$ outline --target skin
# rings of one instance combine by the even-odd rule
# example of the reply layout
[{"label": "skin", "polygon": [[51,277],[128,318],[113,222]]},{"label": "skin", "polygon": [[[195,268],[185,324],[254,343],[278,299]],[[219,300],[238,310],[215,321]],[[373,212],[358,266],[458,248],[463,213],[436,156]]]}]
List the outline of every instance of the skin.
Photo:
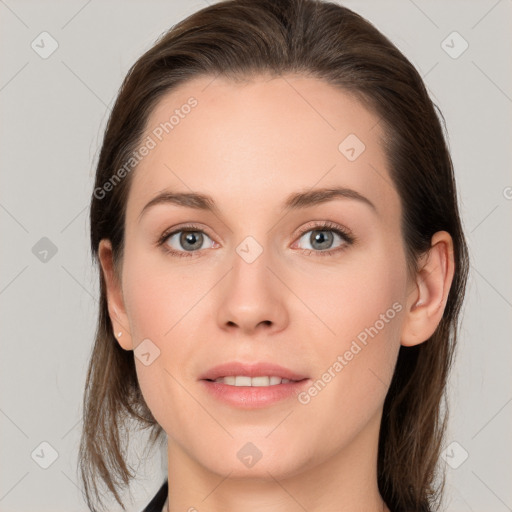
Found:
[{"label": "skin", "polygon": [[[99,255],[106,281],[110,318],[124,350],[133,350],[148,337],[161,353],[148,367],[135,357],[137,373],[145,401],[168,436],[169,510],[224,511],[228,510],[297,512],[302,510],[387,511],[379,494],[376,476],[378,434],[384,401],[401,345],[411,346],[428,340],[441,320],[454,272],[452,239],[447,232],[437,232],[430,251],[421,258],[419,273],[408,275],[400,225],[401,201],[391,181],[381,141],[380,119],[346,93],[318,79],[289,75],[277,79],[259,75],[244,83],[209,77],[196,78],[167,94],[150,115],[146,135],[194,95],[199,104],[142,160],[133,176],[125,219],[125,252],[120,279],[113,271],[110,241],[101,241]],[[318,380],[356,338],[398,302],[400,310],[307,405],[293,397],[262,409],[243,410],[221,403],[203,390],[198,376],[212,366],[231,360],[269,360]],[[345,197],[284,214],[281,210],[284,199],[293,192],[340,185],[360,192],[375,205],[376,211],[363,202]],[[154,243],[166,229],[192,222],[202,227],[205,242],[192,257],[174,257]],[[200,192],[212,196],[219,210],[215,213],[164,203],[149,209],[137,220],[145,204],[163,189]],[[327,229],[325,250],[345,249],[322,256],[310,230],[301,236],[300,229],[327,220],[351,231],[358,240],[351,245]],[[350,162],[337,147],[350,134],[355,134],[367,146],[357,159]],[[264,250],[254,262],[248,264],[235,250],[247,236],[252,236]],[[236,454],[249,441],[263,454],[252,468],[243,465]],[[168,247],[191,255],[179,241],[179,234],[166,242]]]}]

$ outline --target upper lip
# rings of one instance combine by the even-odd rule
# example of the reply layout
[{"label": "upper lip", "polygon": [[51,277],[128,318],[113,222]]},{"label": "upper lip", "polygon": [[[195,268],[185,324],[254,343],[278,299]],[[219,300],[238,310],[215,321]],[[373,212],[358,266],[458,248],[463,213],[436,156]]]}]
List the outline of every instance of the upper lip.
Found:
[{"label": "upper lip", "polygon": [[284,367],[268,362],[245,363],[234,361],[212,367],[199,377],[200,380],[214,380],[221,377],[230,376],[247,376],[251,377],[264,376],[276,376],[290,380],[299,381],[308,377]]}]

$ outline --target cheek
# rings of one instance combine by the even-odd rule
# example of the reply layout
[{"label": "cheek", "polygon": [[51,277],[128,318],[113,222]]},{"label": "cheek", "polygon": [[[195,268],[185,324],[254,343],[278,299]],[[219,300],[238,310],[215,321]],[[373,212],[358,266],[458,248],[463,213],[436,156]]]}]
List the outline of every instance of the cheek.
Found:
[{"label": "cheek", "polygon": [[315,323],[322,336],[316,336],[317,341],[314,355],[317,371],[315,384],[303,397],[303,402],[310,410],[310,416],[318,418],[318,422],[332,424],[334,437],[340,433],[328,418],[333,416],[343,420],[344,424],[351,423],[354,431],[372,416],[382,404],[391,380],[400,346],[400,335],[405,307],[404,292],[406,281],[405,258],[400,250],[384,248],[362,253],[335,272],[330,273],[327,278],[321,280],[321,287],[313,276],[302,281],[302,292],[310,309],[315,312],[321,321]]},{"label": "cheek", "polygon": [[[199,339],[200,334],[196,329],[202,325],[198,315],[205,314],[200,299],[206,292],[203,279],[198,276],[197,272],[186,272],[172,267],[170,262],[161,257],[157,258],[150,254],[132,249],[124,263],[123,295],[130,325],[130,332],[133,340],[137,375],[142,393],[148,406],[159,423],[167,426],[169,432],[179,430],[179,418],[187,414],[187,409],[193,409],[194,405],[189,396],[180,384],[184,381],[183,369],[191,368],[194,360],[194,341]],[[169,415],[169,410],[180,410],[180,415]],[[150,364],[144,364],[143,352],[151,354],[144,360]]]},{"label": "cheek", "polygon": [[133,251],[125,262],[123,287],[126,310],[129,316],[131,332],[135,337],[135,345],[145,338],[160,340],[169,338],[174,327],[184,320],[187,313],[197,303],[204,291],[201,281],[194,272],[184,272],[179,265],[174,265],[162,255],[151,254],[146,251]]},{"label": "cheek", "polygon": [[295,290],[321,323],[316,322],[330,342],[322,344],[327,349],[333,346],[337,349],[342,348],[347,341],[356,337],[367,328],[375,325],[386,336],[397,332],[398,320],[397,309],[403,309],[404,296],[407,280],[404,255],[401,250],[383,246],[376,246],[364,251],[348,253],[346,259],[342,260],[338,266],[327,271],[306,273],[295,283]]}]

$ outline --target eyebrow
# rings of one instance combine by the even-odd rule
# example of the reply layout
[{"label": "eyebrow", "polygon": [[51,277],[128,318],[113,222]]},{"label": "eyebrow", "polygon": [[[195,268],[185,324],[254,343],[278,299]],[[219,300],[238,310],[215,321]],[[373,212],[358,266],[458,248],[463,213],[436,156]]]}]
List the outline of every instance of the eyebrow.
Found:
[{"label": "eyebrow", "polygon": [[[368,206],[377,214],[377,210],[374,204],[369,199],[353,189],[342,187],[331,187],[297,192],[290,194],[284,202],[282,210],[287,211],[303,209],[337,199],[349,199],[356,200]],[[145,212],[156,205],[163,204],[171,204],[206,211],[215,212],[220,213],[212,197],[204,194],[192,192],[176,192],[164,190],[151,199],[143,208],[138,217],[139,221]]]}]

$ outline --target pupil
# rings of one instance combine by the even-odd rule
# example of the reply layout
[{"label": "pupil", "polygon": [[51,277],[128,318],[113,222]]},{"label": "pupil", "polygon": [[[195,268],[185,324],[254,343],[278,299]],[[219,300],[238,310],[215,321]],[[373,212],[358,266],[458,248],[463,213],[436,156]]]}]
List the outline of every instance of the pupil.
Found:
[{"label": "pupil", "polygon": [[187,244],[191,244],[192,246],[197,245],[201,248],[202,243],[201,234],[197,232],[186,232],[182,234],[181,239],[180,241],[183,247],[187,250],[191,250],[198,247],[192,247],[191,249],[187,249]]},{"label": "pupil", "polygon": [[[328,242],[332,239],[332,234],[328,236],[326,236],[327,231],[314,231],[312,234],[313,240],[312,245],[314,245],[317,241],[320,245],[319,249],[326,249],[325,245],[329,246],[329,244],[325,244],[326,240]],[[324,246],[321,246],[323,242]]]}]

